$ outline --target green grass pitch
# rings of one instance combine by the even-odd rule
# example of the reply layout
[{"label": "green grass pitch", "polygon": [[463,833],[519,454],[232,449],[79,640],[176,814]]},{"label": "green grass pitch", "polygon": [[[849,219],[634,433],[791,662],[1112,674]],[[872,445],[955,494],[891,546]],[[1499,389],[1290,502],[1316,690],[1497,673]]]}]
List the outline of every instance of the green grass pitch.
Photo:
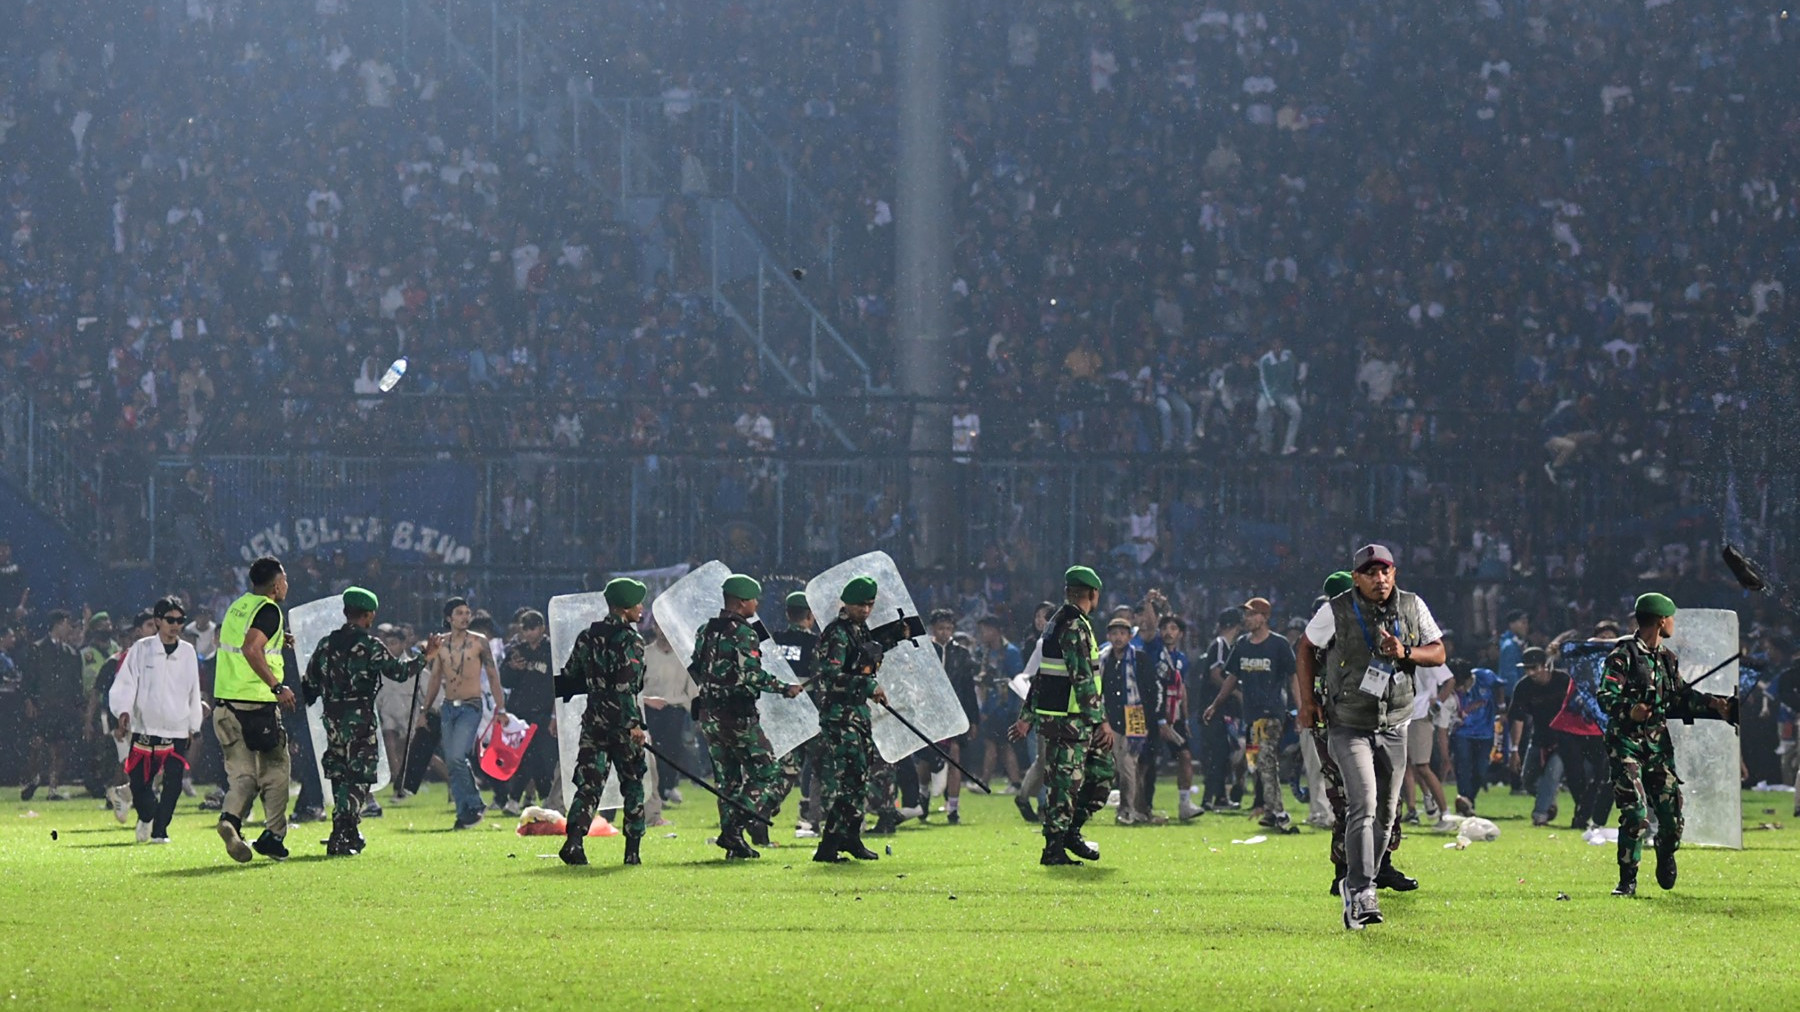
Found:
[{"label": "green grass pitch", "polygon": [[1613,849],[1587,845],[1571,830],[1530,827],[1527,800],[1489,792],[1481,806],[1503,829],[1499,841],[1449,851],[1446,836],[1416,832],[1396,862],[1424,883],[1416,893],[1381,896],[1388,922],[1356,934],[1342,930],[1322,831],[1233,845],[1257,832],[1246,817],[1209,815],[1190,825],[1119,828],[1102,812],[1090,831],[1104,853],[1099,865],[1044,870],[1037,863],[1041,839],[1004,798],[968,797],[962,826],[910,824],[892,839],[868,838],[885,855],[875,864],[816,865],[784,813],[775,847],[758,862],[727,864],[707,842],[716,822],[711,799],[696,789],[645,842],[642,868],[620,867],[621,839],[590,840],[591,868],[567,869],[553,857],[560,838],[516,836],[506,818],[456,833],[441,785],[364,824],[371,849],[354,859],[324,859],[321,824],[293,828],[288,862],[231,863],[205,815],[185,799],[166,846],[141,845],[93,801],[0,803],[0,1005],[9,1008],[351,1009],[654,1008],[1385,1008],[1800,1008],[1792,949],[1800,933],[1800,844],[1788,794],[1745,794],[1745,826],[1780,822],[1785,829],[1747,831],[1744,852],[1684,849],[1678,889],[1657,890],[1647,854],[1639,900],[1612,899]]}]

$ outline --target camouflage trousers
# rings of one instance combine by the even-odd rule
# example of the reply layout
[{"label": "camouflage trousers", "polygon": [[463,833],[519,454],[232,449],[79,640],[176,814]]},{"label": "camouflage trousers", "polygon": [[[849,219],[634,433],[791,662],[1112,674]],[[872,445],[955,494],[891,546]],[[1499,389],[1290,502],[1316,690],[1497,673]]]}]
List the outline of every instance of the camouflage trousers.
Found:
[{"label": "camouflage trousers", "polygon": [[637,839],[644,835],[646,826],[645,790],[644,781],[648,768],[644,749],[612,727],[596,727],[583,722],[573,775],[576,790],[568,815],[568,833],[585,836],[599,805],[610,770],[617,770],[622,799],[623,832],[627,838]]},{"label": "camouflage trousers", "polygon": [[777,760],[779,771],[779,780],[771,801],[772,810],[778,810],[800,783],[802,775],[805,744],[793,749]]},{"label": "camouflage trousers", "polygon": [[1256,746],[1254,763],[1256,781],[1260,785],[1263,807],[1266,815],[1280,822],[1288,821],[1283,801],[1279,759],[1282,723],[1279,719],[1261,718],[1253,721],[1250,728],[1250,744]]},{"label": "camouflage trousers", "polygon": [[1058,845],[1070,831],[1079,831],[1091,815],[1105,807],[1115,776],[1113,750],[1100,742],[1100,724],[1091,728],[1067,718],[1039,718],[1038,726],[1047,797],[1041,813],[1044,835],[1047,842]]},{"label": "camouflage trousers", "polygon": [[361,811],[371,796],[370,786],[376,782],[379,759],[379,742],[374,699],[362,700],[326,701],[323,708],[323,722],[327,745],[319,757],[324,776],[331,781],[333,796],[333,827],[354,831],[360,820]]},{"label": "camouflage trousers", "polygon": [[[1330,855],[1335,866],[1342,868],[1346,863],[1346,856],[1344,835],[1347,818],[1347,800],[1344,792],[1341,772],[1329,753],[1327,728],[1316,727],[1311,729],[1320,766],[1320,778],[1325,787],[1326,798],[1333,815]],[[1392,854],[1399,848],[1402,838],[1402,817],[1398,813],[1387,837],[1386,854]]]},{"label": "camouflage trousers", "polygon": [[1678,850],[1684,829],[1683,800],[1679,779],[1673,772],[1673,756],[1631,757],[1609,749],[1609,772],[1619,819],[1617,861],[1623,867],[1636,867],[1641,859],[1643,838],[1647,825],[1647,810],[1654,809],[1658,822],[1658,843],[1667,842],[1669,851]]},{"label": "camouflage trousers", "polygon": [[708,709],[701,723],[722,797],[718,804],[721,836],[728,836],[747,827],[750,821],[723,800],[727,798],[765,816],[772,816],[778,808],[783,772],[756,718],[716,714]]},{"label": "camouflage trousers", "polygon": [[868,712],[854,708],[832,708],[821,715],[820,756],[822,834],[841,838],[858,836],[863,826],[864,806],[869,786],[871,761],[875,753]]}]

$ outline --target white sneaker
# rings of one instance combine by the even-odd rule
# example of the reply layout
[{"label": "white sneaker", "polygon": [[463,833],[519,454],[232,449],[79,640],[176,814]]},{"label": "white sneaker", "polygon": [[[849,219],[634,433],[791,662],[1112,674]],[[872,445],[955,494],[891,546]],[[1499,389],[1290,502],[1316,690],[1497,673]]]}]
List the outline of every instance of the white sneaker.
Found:
[{"label": "white sneaker", "polygon": [[674,806],[682,804],[684,799],[678,788],[671,788],[665,797],[664,804]]},{"label": "white sneaker", "polygon": [[1109,793],[1106,803],[1106,807],[1118,808],[1121,802],[1121,795],[1119,790],[1115,789]]},{"label": "white sneaker", "polygon": [[129,812],[131,804],[129,789],[124,785],[115,785],[106,790],[105,795],[111,806],[116,820],[121,824],[125,824],[129,819]]},{"label": "white sneaker", "polygon": [[1183,799],[1178,806],[1178,815],[1181,820],[1185,821],[1200,817],[1203,813],[1203,809],[1195,805],[1189,799]]},{"label": "white sneaker", "polygon": [[505,815],[515,817],[519,816],[521,809],[518,800],[509,800],[502,810]]},{"label": "white sneaker", "polygon": [[920,806],[901,806],[896,809],[899,816],[903,819],[911,819],[922,818],[925,813],[924,808]]},{"label": "white sneaker", "polygon": [[798,828],[795,833],[796,839],[811,839],[816,838],[820,835],[811,828]]},{"label": "white sneaker", "polygon": [[157,837],[153,836],[148,842],[154,845],[168,844],[170,841],[167,836]]},{"label": "white sneaker", "polygon": [[804,832],[814,832],[816,828],[815,824],[805,819],[798,819],[796,823],[796,830]]},{"label": "white sneaker", "polygon": [[136,831],[135,835],[137,843],[147,843],[151,838],[152,824],[147,821],[139,821],[136,825]]}]

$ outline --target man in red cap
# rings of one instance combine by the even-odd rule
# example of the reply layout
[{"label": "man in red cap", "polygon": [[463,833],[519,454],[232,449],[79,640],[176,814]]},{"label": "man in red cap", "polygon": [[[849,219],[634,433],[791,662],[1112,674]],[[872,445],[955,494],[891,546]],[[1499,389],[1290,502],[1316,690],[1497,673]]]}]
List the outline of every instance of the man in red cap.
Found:
[{"label": "man in red cap", "polygon": [[[1310,647],[1297,652],[1300,725],[1314,726],[1322,706],[1328,716],[1328,751],[1342,773],[1346,803],[1346,872],[1342,887],[1344,927],[1352,931],[1382,920],[1375,894],[1377,870],[1397,811],[1406,764],[1406,725],[1411,718],[1414,691],[1413,668],[1446,663],[1441,631],[1421,598],[1397,588],[1395,558],[1385,546],[1370,543],[1354,553],[1352,566],[1353,588],[1326,601],[1308,624],[1304,636]],[[1314,690],[1314,677],[1320,664],[1312,650],[1325,649],[1322,678],[1324,700]]]}]

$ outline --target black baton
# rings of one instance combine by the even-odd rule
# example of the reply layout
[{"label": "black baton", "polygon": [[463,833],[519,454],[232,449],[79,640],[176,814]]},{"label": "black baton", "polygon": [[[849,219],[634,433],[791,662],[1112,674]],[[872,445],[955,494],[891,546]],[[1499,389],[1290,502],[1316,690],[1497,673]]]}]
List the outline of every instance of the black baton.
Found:
[{"label": "black baton", "polygon": [[992,793],[987,784],[970,772],[887,702],[877,700],[883,708],[948,763],[959,771],[962,775],[985,793]]},{"label": "black baton", "polygon": [[722,801],[747,817],[772,828],[774,824],[768,817],[763,816],[739,802],[724,795],[718,788],[692,773],[678,764],[666,754],[659,751],[646,740],[642,745],[645,750],[667,763],[678,773],[714,795]]}]

